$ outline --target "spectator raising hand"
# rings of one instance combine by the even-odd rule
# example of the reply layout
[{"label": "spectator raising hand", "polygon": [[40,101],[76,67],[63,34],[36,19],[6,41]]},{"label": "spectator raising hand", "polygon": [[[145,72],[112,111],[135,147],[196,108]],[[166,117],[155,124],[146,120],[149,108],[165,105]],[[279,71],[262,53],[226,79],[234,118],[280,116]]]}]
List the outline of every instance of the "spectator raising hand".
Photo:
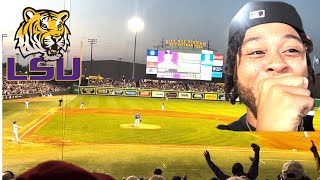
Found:
[{"label": "spectator raising hand", "polygon": [[319,177],[320,175],[320,158],[318,153],[317,148],[312,139],[311,141],[312,145],[310,149],[311,152],[313,153],[316,165],[317,170],[318,172]]},{"label": "spectator raising hand", "polygon": [[252,147],[254,152],[259,152],[260,150],[260,146],[256,145],[258,144],[252,143],[251,146]]},{"label": "spectator raising hand", "polygon": [[[253,143],[251,146],[254,152],[254,157],[252,161],[252,164],[247,173],[244,173],[243,167],[241,163],[235,163],[232,167],[232,172],[233,176],[241,177],[245,177],[251,180],[255,180],[257,178],[258,174],[259,162],[259,158],[260,146],[257,146],[259,145]],[[218,167],[211,159],[211,157],[209,151],[205,150],[203,154],[209,166],[219,180],[225,180],[229,178],[230,176],[223,173]]]}]

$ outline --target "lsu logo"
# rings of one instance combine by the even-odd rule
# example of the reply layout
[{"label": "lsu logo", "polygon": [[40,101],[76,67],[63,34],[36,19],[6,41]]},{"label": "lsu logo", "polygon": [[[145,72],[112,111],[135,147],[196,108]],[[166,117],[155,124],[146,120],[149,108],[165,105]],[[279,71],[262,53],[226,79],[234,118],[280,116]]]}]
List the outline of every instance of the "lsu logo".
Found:
[{"label": "lsu logo", "polygon": [[[50,81],[54,79],[57,81],[71,81],[78,80],[81,75],[81,58],[73,58],[72,65],[73,70],[72,75],[65,75],[63,57],[62,51],[66,52],[68,47],[70,46],[69,38],[70,32],[65,23],[69,16],[69,12],[64,10],[59,12],[48,10],[36,10],[30,7],[28,7],[23,10],[23,20],[16,32],[15,39],[17,42],[15,48],[19,50],[22,56],[25,58],[30,55],[37,56],[30,60],[29,65],[29,75],[20,75],[16,74],[16,63],[14,58],[7,58],[7,81],[26,81],[30,80],[37,81]],[[56,62],[55,66],[42,66],[41,61],[54,61]],[[38,74],[42,71],[42,75]]]},{"label": "lsu logo", "polygon": [[69,16],[69,12],[64,10],[59,12],[48,10],[36,10],[30,7],[26,7],[23,12],[23,21],[20,25],[16,32],[15,36],[15,40],[17,41],[15,48],[20,50],[21,55],[25,58],[30,55],[40,55],[44,61],[54,61],[59,60],[62,56],[61,49],[65,52],[70,45],[69,38],[70,32],[68,28],[65,23]]}]

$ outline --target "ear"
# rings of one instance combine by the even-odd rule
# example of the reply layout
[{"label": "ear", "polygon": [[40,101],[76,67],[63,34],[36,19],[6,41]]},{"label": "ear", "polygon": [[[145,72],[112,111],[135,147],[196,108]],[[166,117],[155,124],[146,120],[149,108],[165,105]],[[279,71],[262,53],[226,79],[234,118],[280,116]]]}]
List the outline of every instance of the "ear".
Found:
[{"label": "ear", "polygon": [[61,11],[58,13],[58,18],[60,18],[61,19],[63,23],[69,18],[69,12],[65,10]]},{"label": "ear", "polygon": [[28,7],[23,10],[23,15],[24,21],[28,21],[30,19],[34,16],[35,13],[36,15],[36,10],[30,7]]}]

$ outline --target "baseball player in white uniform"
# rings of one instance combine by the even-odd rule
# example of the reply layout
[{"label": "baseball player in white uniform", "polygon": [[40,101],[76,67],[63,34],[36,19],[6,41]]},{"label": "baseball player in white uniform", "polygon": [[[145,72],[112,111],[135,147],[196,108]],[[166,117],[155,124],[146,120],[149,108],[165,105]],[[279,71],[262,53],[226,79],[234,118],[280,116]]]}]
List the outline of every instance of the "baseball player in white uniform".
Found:
[{"label": "baseball player in white uniform", "polygon": [[27,99],[25,102],[25,106],[28,111],[28,109],[29,101]]},{"label": "baseball player in white uniform", "polygon": [[164,111],[165,108],[164,101],[161,106],[161,110]]},{"label": "baseball player in white uniform", "polygon": [[134,127],[139,128],[140,124],[140,119],[141,117],[139,113],[136,113],[135,116],[135,120]]},{"label": "baseball player in white uniform", "polygon": [[80,106],[80,109],[83,109],[81,108],[85,109],[84,102],[82,99]]},{"label": "baseball player in white uniform", "polygon": [[13,136],[12,141],[13,143],[16,139],[17,142],[19,142],[18,129],[18,128],[22,128],[22,127],[17,125],[15,120],[13,123]]}]

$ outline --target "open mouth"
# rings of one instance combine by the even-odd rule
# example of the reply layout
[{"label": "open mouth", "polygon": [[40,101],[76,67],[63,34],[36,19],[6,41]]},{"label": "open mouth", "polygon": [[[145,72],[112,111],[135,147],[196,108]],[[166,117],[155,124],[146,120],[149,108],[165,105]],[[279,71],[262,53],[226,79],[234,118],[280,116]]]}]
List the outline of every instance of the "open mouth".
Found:
[{"label": "open mouth", "polygon": [[58,48],[57,44],[53,44],[50,48],[49,50],[49,54],[53,54],[53,55],[57,54],[58,50]]}]

